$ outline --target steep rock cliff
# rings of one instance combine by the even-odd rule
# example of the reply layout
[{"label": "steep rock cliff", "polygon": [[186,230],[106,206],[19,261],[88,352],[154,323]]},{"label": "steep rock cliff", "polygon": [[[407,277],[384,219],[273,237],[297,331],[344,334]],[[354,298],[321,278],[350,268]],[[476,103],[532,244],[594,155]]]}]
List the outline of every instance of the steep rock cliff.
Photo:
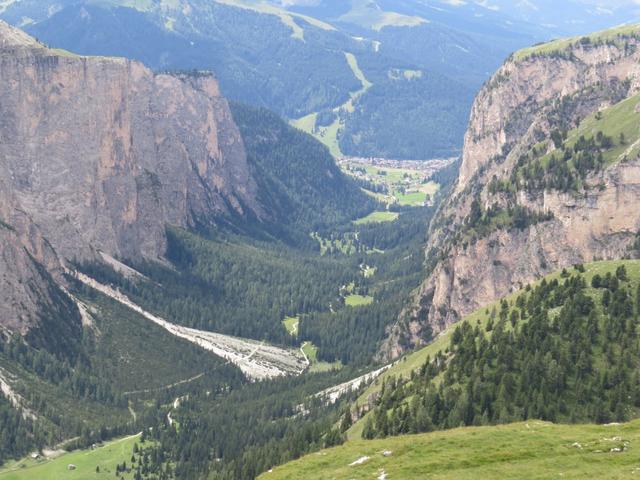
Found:
[{"label": "steep rock cliff", "polygon": [[263,218],[267,216],[256,199],[257,187],[247,162],[243,141],[215,79],[209,75],[156,75],[141,64],[123,59],[77,56],[65,51],[51,50],[15,28],[0,21],[0,277],[1,329],[24,333],[56,316],[64,317],[72,329],[79,325],[78,313],[63,292],[65,284],[62,272],[66,260],[95,259],[98,252],[125,258],[162,258],[166,247],[165,228],[167,224],[184,227],[213,224],[220,216],[240,215]]},{"label": "steep rock cliff", "polygon": [[640,228],[640,82],[640,27],[626,27],[578,39],[562,40],[524,50],[513,55],[483,88],[475,100],[467,133],[458,184],[432,223],[426,253],[429,276],[417,292],[415,301],[392,330],[382,352],[384,356],[395,357],[407,349],[425,342],[465,315],[552,271],[595,259],[611,259],[637,255],[635,241]]},{"label": "steep rock cliff", "polygon": [[221,97],[215,79],[208,75],[186,76],[155,75],[141,64],[123,59],[84,57],[45,48],[7,25],[0,23],[0,38],[22,38],[17,42],[3,42],[0,56],[0,160],[9,174],[9,186],[21,207],[30,214],[59,254],[67,258],[84,258],[94,249],[125,257],[158,257],[164,253],[164,229],[166,224],[189,226],[208,221],[219,214],[246,213],[262,214],[255,200],[255,184],[250,174],[241,137],[233,121],[225,99]]}]

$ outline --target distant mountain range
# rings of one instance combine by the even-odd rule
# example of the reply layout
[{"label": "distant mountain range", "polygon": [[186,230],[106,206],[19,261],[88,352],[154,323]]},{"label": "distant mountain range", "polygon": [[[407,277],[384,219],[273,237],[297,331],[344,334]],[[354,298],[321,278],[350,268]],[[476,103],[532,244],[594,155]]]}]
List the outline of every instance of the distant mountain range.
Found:
[{"label": "distant mountain range", "polygon": [[153,70],[214,70],[226,97],[270,109],[315,135],[332,149],[335,155],[373,156],[418,159],[459,154],[473,94],[511,51],[551,36],[547,29],[508,17],[503,12],[472,3],[454,6],[444,2],[378,1],[269,2],[246,0],[191,0],[182,2],[113,0],[91,1],[43,0],[3,1],[0,16],[50,45],[85,54],[124,56],[142,61]]},{"label": "distant mountain range", "polygon": [[51,45],[85,54],[123,56],[141,61],[154,70],[213,70],[218,77],[224,94],[232,99],[271,109],[317,137],[337,155],[417,159],[457,155],[461,148],[473,95],[513,50],[557,36],[584,33],[634,19],[639,7],[633,2],[607,2],[607,6],[588,1],[561,2],[538,2],[414,0],[218,0],[212,1],[88,0],[8,0],[0,4],[0,17]]}]

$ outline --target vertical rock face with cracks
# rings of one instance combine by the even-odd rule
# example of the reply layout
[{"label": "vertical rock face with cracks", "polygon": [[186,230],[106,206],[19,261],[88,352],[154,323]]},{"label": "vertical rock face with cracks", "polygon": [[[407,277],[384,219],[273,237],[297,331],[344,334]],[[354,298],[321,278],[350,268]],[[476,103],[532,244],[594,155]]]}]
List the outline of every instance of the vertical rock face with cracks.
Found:
[{"label": "vertical rock face with cracks", "polygon": [[[86,58],[44,48],[22,36],[21,41],[3,47],[0,54],[0,158],[9,175],[11,186],[22,208],[30,214],[59,253],[68,258],[86,256],[90,248],[101,249],[115,256],[132,257],[142,255],[156,258],[164,253],[164,228],[166,223],[182,226],[208,221],[219,214],[259,212],[255,199],[255,185],[249,173],[243,144],[225,101],[220,95],[216,81],[210,76],[183,76],[155,75],[139,63],[113,58]],[[0,29],[0,38],[21,35],[4,23]]]},{"label": "vertical rock face with cracks", "polygon": [[[482,89],[475,100],[467,133],[458,183],[432,223],[426,252],[429,275],[416,294],[414,303],[391,330],[389,339],[382,348],[381,357],[395,357],[407,349],[423,343],[464,316],[551,272],[583,262],[637,255],[634,245],[640,226],[640,162],[639,156],[640,129],[621,155],[609,159],[604,167],[590,172],[578,191],[562,191],[552,187],[534,189],[518,187],[507,189],[496,188],[500,181],[517,186],[522,158],[536,149],[538,156],[565,153],[550,140],[552,131],[562,129],[578,131],[587,119],[604,112],[602,123],[593,129],[611,129],[607,121],[621,121],[605,113],[623,102],[636,102],[635,113],[623,119],[640,127],[640,29],[626,28],[624,32],[606,32],[589,39],[563,41],[514,54]],[[468,236],[471,207],[476,199],[484,211],[493,206],[503,210],[521,208],[529,212],[552,217],[521,228],[497,228],[479,235]],[[585,130],[584,135],[596,135],[595,131]]]},{"label": "vertical rock face with cracks", "polygon": [[61,264],[67,259],[91,259],[100,250],[116,258],[162,258],[166,247],[165,228],[167,224],[185,227],[212,224],[217,217],[235,215],[259,217],[265,216],[256,199],[256,184],[250,173],[242,139],[215,79],[209,75],[156,75],[141,64],[123,59],[77,56],[67,52],[48,49],[20,31],[0,21],[0,221],[0,292],[3,307],[0,326],[24,332],[51,299],[45,283],[64,283]]}]

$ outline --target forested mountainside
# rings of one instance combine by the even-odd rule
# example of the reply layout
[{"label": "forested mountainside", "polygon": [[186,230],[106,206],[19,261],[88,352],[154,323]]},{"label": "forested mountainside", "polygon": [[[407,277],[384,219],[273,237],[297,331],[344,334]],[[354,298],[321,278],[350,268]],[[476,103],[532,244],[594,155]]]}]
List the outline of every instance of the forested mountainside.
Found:
[{"label": "forested mountainside", "polygon": [[276,114],[265,109],[232,102],[231,107],[234,119],[242,135],[250,164],[258,187],[257,198],[269,212],[270,218],[266,221],[277,237],[296,236],[298,241],[309,241],[308,232],[328,229],[331,225],[341,224],[363,216],[376,207],[376,202],[347,179],[326,148],[310,136],[288,125]]},{"label": "forested mountainside", "polygon": [[20,27],[50,45],[88,55],[123,56],[141,61],[156,71],[206,69],[216,72],[223,94],[228,98],[275,111],[331,146],[334,155],[418,159],[459,155],[473,94],[511,51],[550,36],[542,29],[516,22],[483,6],[459,8],[437,0],[432,7],[416,1],[369,4],[361,1],[323,2],[312,10],[255,0],[191,0],[183,2],[110,1],[23,1],[2,3],[0,17]]},{"label": "forested mountainside", "polygon": [[[294,472],[313,479],[332,474],[337,478],[366,478],[374,473],[403,478],[421,478],[434,473],[446,478],[475,478],[484,470],[500,478],[521,478],[523,474],[550,478],[570,468],[578,478],[598,472],[607,477],[615,471],[620,478],[632,478],[631,439],[638,423],[620,424],[637,418],[640,405],[640,378],[635,368],[639,351],[638,324],[640,309],[640,262],[634,259],[578,265],[553,274],[467,316],[457,325],[450,326],[437,341],[393,365],[376,384],[367,389],[343,416],[340,425],[350,438],[344,446],[316,454],[274,470],[273,478],[286,478]],[[527,422],[488,428],[462,429],[415,437],[415,433],[505,424],[513,422]],[[386,439],[365,443],[361,439]],[[588,427],[584,423],[602,424]]]},{"label": "forested mountainside", "polygon": [[393,357],[407,347],[429,339],[468,313],[552,271],[587,261],[637,256],[640,219],[637,208],[640,174],[640,72],[638,64],[639,27],[631,25],[583,37],[560,40],[519,51],[513,55],[485,86],[476,98],[466,136],[460,175],[454,191],[432,222],[426,254],[431,273],[418,292],[414,305],[393,331],[385,353]]}]

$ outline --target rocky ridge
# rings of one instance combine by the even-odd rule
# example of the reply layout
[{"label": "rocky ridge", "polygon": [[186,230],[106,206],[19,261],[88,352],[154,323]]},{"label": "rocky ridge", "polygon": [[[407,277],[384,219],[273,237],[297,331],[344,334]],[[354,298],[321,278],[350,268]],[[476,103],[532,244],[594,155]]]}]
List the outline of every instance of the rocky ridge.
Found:
[{"label": "rocky ridge", "polygon": [[[637,147],[640,136],[640,96],[632,120],[637,126],[624,153],[607,163],[604,168],[589,172],[579,192],[547,187],[539,190],[523,188],[496,189],[495,185],[517,178],[522,156],[537,150],[544,154],[558,151],[549,138],[555,129],[575,129],[589,116],[597,118],[611,106],[633,99],[640,91],[640,28],[625,27],[624,31],[605,32],[573,41],[564,41],[535,48],[514,54],[482,89],[475,100],[466,137],[460,176],[455,189],[432,222],[426,253],[429,276],[416,293],[413,305],[393,328],[380,356],[392,358],[413,347],[422,344],[462,317],[553,271],[596,259],[611,259],[637,255],[634,244],[640,229],[640,160]],[[524,228],[500,228],[472,238],[465,237],[475,199],[484,211],[493,207],[506,210],[516,208],[553,218],[534,222]]]}]

